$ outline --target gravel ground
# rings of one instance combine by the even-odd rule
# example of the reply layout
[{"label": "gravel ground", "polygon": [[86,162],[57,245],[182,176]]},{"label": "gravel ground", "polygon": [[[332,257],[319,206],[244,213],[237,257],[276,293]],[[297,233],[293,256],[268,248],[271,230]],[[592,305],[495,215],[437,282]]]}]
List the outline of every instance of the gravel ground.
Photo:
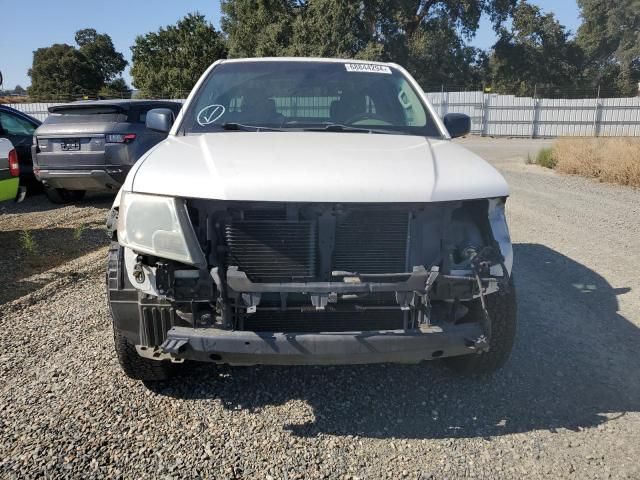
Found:
[{"label": "gravel ground", "polygon": [[[510,363],[491,379],[455,379],[438,365],[406,366],[213,368],[207,365],[193,369],[183,380],[152,388],[123,377],[114,355],[103,283],[106,240],[89,233],[76,255],[57,262],[54,245],[46,244],[47,230],[75,230],[79,224],[98,230],[110,200],[100,196],[74,206],[51,208],[44,198],[32,197],[23,204],[0,206],[0,231],[5,239],[25,229],[38,229],[43,249],[39,253],[54,257],[46,272],[41,265],[26,276],[9,269],[12,259],[5,255],[0,261],[3,290],[7,290],[0,311],[0,377],[0,473],[1,477],[244,478],[281,479],[308,478],[640,478],[640,354],[640,298],[637,277],[640,266],[640,191],[557,174],[524,163],[525,154],[546,145],[543,141],[468,139],[461,142],[490,160],[504,173],[513,188],[508,210],[515,246],[520,322],[516,345]],[[6,271],[19,286],[8,285]]]},{"label": "gravel ground", "polygon": [[105,231],[105,209],[111,205],[114,196],[97,195],[91,196],[81,204],[61,208],[48,202],[44,196],[29,197],[21,204],[6,203],[0,204],[0,242],[3,258],[0,262],[3,284],[12,287],[0,289],[0,305],[14,300],[39,289],[53,281],[60,280],[62,271],[71,276],[84,273],[70,267],[69,262],[97,249],[101,249],[107,242]]}]

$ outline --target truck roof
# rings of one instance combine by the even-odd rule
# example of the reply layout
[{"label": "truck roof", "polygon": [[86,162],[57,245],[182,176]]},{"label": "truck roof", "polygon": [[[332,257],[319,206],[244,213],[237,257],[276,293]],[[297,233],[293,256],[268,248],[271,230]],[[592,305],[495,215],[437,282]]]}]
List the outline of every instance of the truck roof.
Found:
[{"label": "truck roof", "polygon": [[391,62],[385,62],[369,60],[352,59],[342,58],[310,57],[256,57],[252,58],[244,58],[224,59],[220,60],[220,63],[231,63],[254,62],[314,62],[337,63],[348,63],[371,64],[390,66],[398,67],[398,64]]}]

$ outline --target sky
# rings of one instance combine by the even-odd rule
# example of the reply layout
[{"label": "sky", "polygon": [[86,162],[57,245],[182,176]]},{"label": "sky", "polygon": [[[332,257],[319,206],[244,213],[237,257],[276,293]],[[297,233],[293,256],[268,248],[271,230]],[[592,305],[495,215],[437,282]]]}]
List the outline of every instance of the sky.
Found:
[{"label": "sky", "polygon": [[[189,12],[199,11],[218,28],[220,23],[220,2],[216,0],[113,0],[99,3],[95,0],[31,0],[27,10],[24,3],[17,0],[0,0],[0,69],[4,77],[4,88],[13,88],[18,84],[25,87],[31,84],[27,72],[31,65],[34,50],[56,43],[74,44],[74,33],[81,28],[95,28],[98,32],[110,34],[117,51],[124,53],[126,60],[131,61],[130,47],[137,36],[174,23]],[[575,0],[529,0],[547,12],[555,13],[560,22],[573,32],[577,31],[580,21],[578,8]],[[488,19],[484,18],[471,44],[484,49],[491,47],[496,38]],[[129,85],[131,81],[128,66],[123,75]],[[4,19],[17,19],[8,22]]]}]

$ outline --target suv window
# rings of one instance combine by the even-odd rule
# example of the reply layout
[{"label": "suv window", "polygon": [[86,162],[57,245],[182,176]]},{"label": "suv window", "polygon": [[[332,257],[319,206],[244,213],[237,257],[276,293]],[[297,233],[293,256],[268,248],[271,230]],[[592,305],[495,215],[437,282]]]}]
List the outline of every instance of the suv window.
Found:
[{"label": "suv window", "polygon": [[163,105],[164,104],[152,105],[146,105],[133,108],[130,109],[129,114],[128,122],[133,123],[139,123],[143,124],[146,122],[146,118],[148,111],[158,108],[168,108],[172,110],[176,116],[179,112],[182,104],[175,103]]},{"label": "suv window", "polygon": [[49,124],[80,123],[114,123],[126,121],[126,113],[119,107],[104,105],[78,106],[70,105],[64,106],[54,107],[44,123]]},{"label": "suv window", "polygon": [[15,115],[5,112],[0,112],[0,134],[22,136],[32,136],[36,128],[36,127],[26,120]]},{"label": "suv window", "polygon": [[145,123],[146,117],[146,113],[154,107],[147,105],[142,106],[132,105],[129,109],[128,113],[127,122],[130,123]]},{"label": "suv window", "polygon": [[224,131],[225,124],[235,123],[247,126],[295,130],[322,129],[332,124],[379,131],[426,136],[442,136],[434,120],[410,82],[400,70],[386,65],[348,62],[288,61],[224,62],[214,68],[199,90],[185,115],[181,128],[186,133],[217,132]]}]

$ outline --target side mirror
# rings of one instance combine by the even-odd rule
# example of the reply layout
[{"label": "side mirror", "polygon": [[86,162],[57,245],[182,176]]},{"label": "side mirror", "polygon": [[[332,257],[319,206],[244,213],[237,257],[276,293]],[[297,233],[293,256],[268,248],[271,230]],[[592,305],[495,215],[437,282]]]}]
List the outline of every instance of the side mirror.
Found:
[{"label": "side mirror", "polygon": [[168,133],[173,125],[175,118],[173,111],[167,108],[156,108],[148,111],[146,117],[146,128],[161,133]]},{"label": "side mirror", "polygon": [[471,129],[471,119],[468,115],[459,113],[450,113],[445,115],[443,120],[444,124],[452,138],[464,136],[470,133]]}]

